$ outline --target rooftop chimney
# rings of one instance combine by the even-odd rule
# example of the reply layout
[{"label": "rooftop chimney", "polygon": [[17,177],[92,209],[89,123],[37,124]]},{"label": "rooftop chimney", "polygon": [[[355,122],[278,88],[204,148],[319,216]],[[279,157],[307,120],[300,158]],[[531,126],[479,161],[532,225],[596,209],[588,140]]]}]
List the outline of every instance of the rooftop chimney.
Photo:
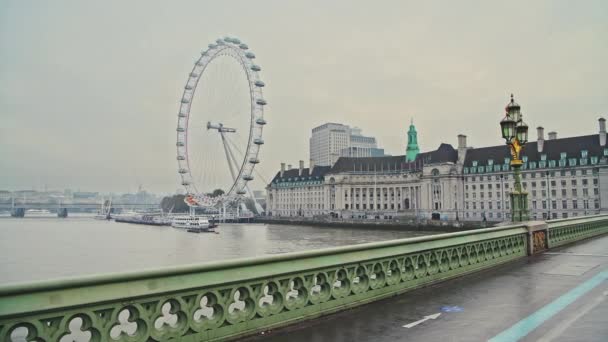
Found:
[{"label": "rooftop chimney", "polygon": [[301,178],[302,175],[304,166],[304,162],[305,161],[301,160],[299,162],[299,173],[298,173]]},{"label": "rooftop chimney", "polygon": [[544,129],[542,126],[538,126],[540,127],[537,127],[537,137],[538,135],[537,142],[537,150],[539,153],[543,151],[544,145]]},{"label": "rooftop chimney", "polygon": [[309,175],[312,175],[315,165],[314,164],[314,159],[311,158],[309,164]]},{"label": "rooftop chimney", "polygon": [[287,165],[287,170],[291,170],[292,169],[292,165],[290,164]]},{"label": "rooftop chimney", "polygon": [[548,140],[556,140],[557,138],[557,132],[553,131],[554,132],[549,132],[548,135]]},{"label": "rooftop chimney", "polygon": [[458,161],[459,165],[464,163],[467,149],[466,146],[466,140],[467,136],[459,133],[458,138]]},{"label": "rooftop chimney", "polygon": [[467,136],[462,134],[459,134],[458,137],[458,149],[461,149],[466,148],[466,140]]},{"label": "rooftop chimney", "polygon": [[599,121],[599,130],[600,146],[605,146],[606,144],[606,120],[602,117],[600,117],[598,121]]},{"label": "rooftop chimney", "polygon": [[285,169],[285,163],[281,163],[281,168],[280,175],[281,179],[284,175]]}]

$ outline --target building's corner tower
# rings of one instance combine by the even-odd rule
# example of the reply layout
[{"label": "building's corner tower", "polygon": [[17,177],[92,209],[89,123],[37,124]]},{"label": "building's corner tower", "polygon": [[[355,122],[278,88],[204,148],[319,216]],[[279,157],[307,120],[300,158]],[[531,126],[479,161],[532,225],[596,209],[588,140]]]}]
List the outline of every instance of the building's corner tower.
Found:
[{"label": "building's corner tower", "polygon": [[414,161],[416,157],[419,152],[419,147],[417,141],[417,132],[412,119],[411,123],[409,127],[408,136],[408,142],[406,150],[406,161]]}]

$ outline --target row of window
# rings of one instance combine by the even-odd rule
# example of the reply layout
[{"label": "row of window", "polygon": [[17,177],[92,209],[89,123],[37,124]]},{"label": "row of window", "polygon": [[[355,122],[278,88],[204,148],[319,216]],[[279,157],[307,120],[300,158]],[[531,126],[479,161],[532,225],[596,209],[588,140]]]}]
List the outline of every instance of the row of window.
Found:
[{"label": "row of window", "polygon": [[[494,202],[470,202],[466,201],[465,204],[465,210],[477,210],[479,205],[479,210],[484,210],[486,209],[491,210],[495,209],[500,210],[501,208],[501,201],[496,201],[495,205],[494,207]],[[585,199],[581,201],[575,199],[573,200],[561,200],[561,209],[579,209],[579,203],[583,202],[581,209],[590,209],[590,201]],[[531,202],[533,210],[538,209],[548,209],[548,201],[546,200],[539,201],[533,200]],[[551,209],[558,209],[558,200],[551,200]],[[599,199],[593,200],[593,205],[594,209],[600,209],[600,204]],[[509,210],[509,202],[505,202],[505,209]],[[569,207],[567,202],[571,202],[571,206]]]},{"label": "row of window", "polygon": [[[502,219],[502,213],[493,213],[491,212],[486,214],[484,213],[480,213],[480,218],[494,219],[492,218]],[[478,216],[477,213],[470,213],[466,212],[466,218],[474,217],[474,218]],[[552,211],[551,216],[552,219],[558,219],[558,213]],[[546,220],[550,216],[545,212],[542,213],[542,218]],[[561,213],[561,218],[568,218],[569,214],[565,212]],[[510,219],[510,215],[511,214],[507,213],[504,215],[506,219]],[[578,213],[576,212],[571,213],[572,217],[577,217]],[[535,219],[538,219],[538,215],[534,214],[531,216]]]},{"label": "row of window", "polygon": [[[533,178],[552,177],[556,177],[559,173],[559,176],[564,177],[568,175],[573,176],[586,175],[590,174],[588,169],[573,169],[571,170],[561,170],[558,172],[554,171],[538,172],[523,172],[521,175],[523,180],[528,177]],[[490,181],[493,179],[498,181],[502,178],[504,180],[512,179],[514,175],[508,174],[500,174],[502,175],[472,176],[468,176],[464,179],[469,182],[482,181],[486,180]],[[596,167],[591,170],[591,174],[596,175],[600,172]]]},{"label": "row of window", "polygon": [[[540,187],[546,187],[547,183],[544,179],[538,183],[536,181],[526,182],[522,182],[522,186],[526,189],[529,183],[532,188],[537,188],[537,184],[540,184]],[[490,183],[486,184],[488,190],[492,190],[493,186],[497,189],[501,189],[501,184],[499,183],[494,184]],[[468,189],[477,190],[477,184],[471,184],[470,189],[468,184],[465,185],[465,190],[470,190]],[[579,184],[577,179],[571,179],[570,183],[572,187],[576,187]],[[589,182],[589,179],[585,178],[581,180],[582,186],[588,186]],[[557,187],[557,181],[552,179],[549,183],[551,187]],[[559,184],[563,187],[566,187],[568,183],[566,180],[561,180]],[[598,178],[593,178],[592,182],[595,187],[599,184]],[[484,184],[479,184],[479,189],[484,191]],[[504,188],[508,188],[509,184],[510,183],[506,183]]]},{"label": "row of window", "polygon": [[[544,189],[539,192],[536,190],[531,190],[531,197],[537,197],[540,193],[540,197],[547,197],[547,191],[548,190]],[[487,194],[487,198],[493,198],[493,192],[491,191],[486,192],[480,191],[478,197],[483,199]],[[469,197],[476,199],[478,194],[477,192],[473,192],[470,197],[468,191],[465,195],[465,199],[469,199]],[[571,197],[575,197],[579,196],[578,189],[571,189],[570,191]],[[582,188],[582,196],[589,196],[589,188]],[[561,197],[568,197],[568,189],[561,189]],[[557,197],[558,195],[557,189],[553,189],[550,191],[551,197]],[[599,195],[599,188],[593,188],[593,195]],[[501,192],[496,190],[495,194],[496,198],[501,198]],[[523,188],[526,189],[526,187]]]}]

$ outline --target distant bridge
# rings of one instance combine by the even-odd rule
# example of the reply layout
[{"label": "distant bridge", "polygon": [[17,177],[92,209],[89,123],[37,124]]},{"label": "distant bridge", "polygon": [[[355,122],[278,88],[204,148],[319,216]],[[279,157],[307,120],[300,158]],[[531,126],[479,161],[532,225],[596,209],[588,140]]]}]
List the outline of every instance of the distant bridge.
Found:
[{"label": "distant bridge", "polygon": [[[26,211],[31,209],[38,210],[47,210],[57,212],[58,215],[63,217],[67,216],[68,211],[96,210],[100,208],[100,203],[38,203],[34,202],[28,203],[10,202],[8,203],[0,203],[0,211],[10,211],[13,216],[19,217],[23,217]],[[151,209],[158,209],[161,204],[135,203],[112,203],[111,205],[112,209],[119,209],[117,210],[130,209],[142,210]]]}]

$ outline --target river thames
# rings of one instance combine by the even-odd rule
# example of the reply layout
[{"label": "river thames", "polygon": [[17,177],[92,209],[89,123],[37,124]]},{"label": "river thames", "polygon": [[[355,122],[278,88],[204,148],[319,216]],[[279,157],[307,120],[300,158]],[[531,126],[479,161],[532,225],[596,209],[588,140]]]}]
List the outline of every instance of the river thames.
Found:
[{"label": "river thames", "polygon": [[429,233],[398,230],[357,229],[285,225],[259,224],[223,224],[218,228],[219,234],[194,234],[176,228],[139,225],[97,220],[87,216],[75,216],[64,219],[53,217],[30,217],[20,218],[0,217],[0,284],[23,282],[106,273],[125,272],[178,265],[203,263],[213,261],[317,249],[418,236]]}]

